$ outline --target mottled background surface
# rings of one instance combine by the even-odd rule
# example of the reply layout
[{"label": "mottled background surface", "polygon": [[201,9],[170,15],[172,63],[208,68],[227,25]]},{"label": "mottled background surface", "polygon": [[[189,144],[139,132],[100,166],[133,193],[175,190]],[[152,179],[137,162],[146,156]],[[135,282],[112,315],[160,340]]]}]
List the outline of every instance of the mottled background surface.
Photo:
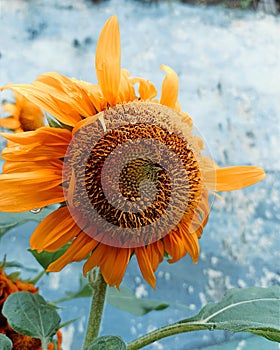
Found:
[{"label": "mottled background surface", "polygon": [[[155,312],[142,317],[136,317],[107,305],[101,334],[121,335],[126,342],[154,328],[194,314],[207,302],[219,300],[227,289],[233,287],[260,286],[264,287],[280,283],[279,249],[280,207],[279,173],[280,169],[280,43],[280,19],[263,13],[224,9],[220,7],[195,7],[174,2],[148,6],[136,1],[106,1],[96,5],[88,1],[40,1],[0,0],[1,26],[0,49],[0,84],[30,82],[43,72],[56,71],[75,78],[96,82],[94,67],[94,55],[97,38],[106,19],[113,14],[117,14],[120,22],[122,43],[122,66],[130,71],[131,75],[144,77],[154,82],[159,90],[164,76],[158,67],[163,63],[172,67],[180,77],[180,100],[182,109],[193,117],[196,127],[206,140],[210,154],[222,166],[243,164],[263,166],[268,174],[264,181],[248,189],[222,195],[225,200],[215,199],[210,218],[201,241],[201,258],[195,266],[188,256],[175,265],[161,264],[156,274],[158,279],[157,290],[153,290],[144,282],[134,258],[130,264],[123,283],[130,288],[140,297],[162,300],[171,303],[171,307],[161,312]],[[199,349],[274,350],[279,349],[279,345],[248,334],[235,334],[214,331],[181,335],[158,342],[146,349]],[[8,260],[17,260],[29,267],[38,266],[30,253],[26,252],[30,235],[36,224],[32,222],[11,230],[1,239],[1,260],[5,253]],[[89,299],[79,299],[64,304],[65,309],[59,310],[63,320],[79,317],[78,321],[64,329],[64,350],[80,349],[86,322]],[[77,263],[67,267],[60,274],[51,274],[39,283],[40,290],[47,299],[52,300],[63,296],[65,291],[77,289],[82,264]],[[23,277],[30,277],[30,272],[23,271]]]}]

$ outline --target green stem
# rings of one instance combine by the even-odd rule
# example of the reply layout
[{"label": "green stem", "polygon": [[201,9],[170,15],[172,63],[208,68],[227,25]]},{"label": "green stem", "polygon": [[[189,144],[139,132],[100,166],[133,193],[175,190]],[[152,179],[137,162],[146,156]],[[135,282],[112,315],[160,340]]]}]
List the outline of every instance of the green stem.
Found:
[{"label": "green stem", "polygon": [[32,279],[27,282],[30,283],[34,285],[45,275],[46,271],[44,270],[43,270]]},{"label": "green stem", "polygon": [[106,293],[107,285],[100,271],[99,270],[96,277],[95,270],[89,271],[89,281],[93,289],[93,294],[91,306],[88,323],[83,349],[85,349],[89,344],[91,342],[98,336],[101,323],[104,305]]},{"label": "green stem", "polygon": [[41,341],[41,346],[42,350],[48,350],[48,340],[46,338],[42,338]]},{"label": "green stem", "polygon": [[201,327],[198,325],[192,325],[184,323],[177,323],[170,325],[160,328],[141,337],[135,340],[128,344],[126,349],[129,350],[137,350],[142,348],[160,339],[177,334],[197,330],[195,331],[205,329],[205,327]]}]

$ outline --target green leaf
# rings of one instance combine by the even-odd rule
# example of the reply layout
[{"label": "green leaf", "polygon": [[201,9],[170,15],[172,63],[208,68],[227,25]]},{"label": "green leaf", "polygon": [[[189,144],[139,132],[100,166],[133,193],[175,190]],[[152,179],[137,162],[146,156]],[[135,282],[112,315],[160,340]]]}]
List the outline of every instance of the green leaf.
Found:
[{"label": "green leaf", "polygon": [[60,329],[69,325],[77,321],[78,319],[79,321],[79,317],[72,319],[64,322],[59,325],[59,329]]},{"label": "green leaf", "polygon": [[66,129],[72,131],[73,127],[70,126],[57,121],[53,116],[47,114],[47,120],[50,127],[57,128],[61,128]]},{"label": "green leaf", "polygon": [[8,278],[13,282],[17,281],[19,279],[20,273],[21,272],[16,271],[18,272],[14,272],[8,275]]},{"label": "green leaf", "polygon": [[209,304],[202,308],[202,310],[195,316],[169,325],[153,331],[127,344],[127,350],[139,349],[160,339],[177,334],[201,330],[225,330],[235,332],[249,332],[264,337],[269,340],[279,342],[280,340],[280,286],[273,286],[275,287],[263,288],[255,287],[243,289],[232,289],[228,291],[220,302]]},{"label": "green leaf", "polygon": [[34,221],[41,222],[45,217],[51,213],[54,209],[53,207],[49,207],[47,208],[43,208],[39,213],[35,214],[31,212],[13,213],[6,213],[0,212],[0,237],[2,236],[8,231],[12,228],[22,224],[29,221]]},{"label": "green leaf", "polygon": [[0,349],[3,350],[12,350],[12,341],[5,335],[0,333]]},{"label": "green leaf", "polygon": [[126,346],[125,344],[120,337],[114,336],[103,336],[97,338],[87,346],[85,350],[126,350]]},{"label": "green leaf", "polygon": [[262,288],[256,287],[241,289],[232,289],[228,291],[220,302],[206,305],[196,316],[179,322],[177,324],[189,326],[191,330],[207,329],[212,330],[217,329],[222,330],[226,330],[234,332],[250,332],[264,337],[272,341],[280,342],[280,286],[276,286],[268,288]]},{"label": "green leaf", "polygon": [[2,313],[7,319],[9,324],[16,332],[35,338],[39,338],[44,343],[49,342],[59,328],[60,318],[55,309],[44,300],[42,296],[28,292],[15,292],[17,293],[10,294],[3,306]]},{"label": "green leaf", "polygon": [[62,298],[55,300],[51,303],[56,304],[63,302],[74,299],[87,297],[91,297],[93,294],[93,289],[88,282],[87,279],[86,279],[81,276],[80,281],[80,288],[76,291],[72,292],[68,291],[65,292],[66,296]]},{"label": "green leaf", "polygon": [[51,116],[47,115],[47,117],[46,115],[47,121],[50,127],[57,128],[62,128],[62,126],[56,119]]},{"label": "green leaf", "polygon": [[[247,331],[256,335],[265,337],[267,339],[271,341],[274,341],[280,343],[280,330],[276,330],[267,328],[268,329],[262,330],[264,329],[248,329]],[[280,317],[279,315],[279,321],[278,321],[280,324]]]},{"label": "green leaf", "polygon": [[35,258],[44,269],[46,270],[49,265],[54,261],[56,260],[66,252],[69,247],[70,243],[68,243],[56,251],[54,252],[48,252],[44,251],[40,253],[39,254],[36,250],[28,249]]},{"label": "green leaf", "polygon": [[[132,291],[125,287],[121,287],[119,291],[115,288],[108,288],[107,299],[108,303],[120,309],[128,312],[132,314],[137,316],[141,316],[146,314],[152,311],[158,311],[166,309],[170,305],[156,300],[142,299],[136,298]],[[60,299],[54,301],[55,304],[66,301],[78,298],[89,297],[93,296],[93,290],[92,288],[85,278],[82,277],[80,280],[80,287],[78,291],[70,292],[66,290],[66,296]]]},{"label": "green leaf", "polygon": [[35,268],[26,267],[25,265],[15,261],[2,261],[4,262],[0,262],[0,267],[3,263],[5,267],[6,268],[10,268],[12,267],[24,269],[24,270],[32,272],[36,272],[38,270]]},{"label": "green leaf", "polygon": [[29,283],[35,285],[46,273],[45,269],[44,271],[43,269],[42,271],[37,274],[37,275],[30,279],[30,278],[24,281],[27,283]]},{"label": "green leaf", "polygon": [[137,316],[141,316],[146,314],[152,311],[158,311],[166,309],[170,305],[157,300],[141,299],[137,298],[132,291],[125,287],[121,287],[119,292],[116,288],[108,288],[108,294],[107,299],[110,304],[120,309],[128,312],[132,314]]}]

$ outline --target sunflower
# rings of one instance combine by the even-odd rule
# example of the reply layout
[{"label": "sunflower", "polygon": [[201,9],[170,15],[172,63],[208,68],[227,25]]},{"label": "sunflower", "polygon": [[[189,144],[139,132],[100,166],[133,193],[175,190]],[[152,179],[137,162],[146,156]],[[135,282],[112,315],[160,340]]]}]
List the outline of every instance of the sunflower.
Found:
[{"label": "sunflower", "polygon": [[[2,310],[4,303],[8,297],[10,295],[16,292],[28,292],[34,294],[38,294],[38,289],[32,283],[28,283],[18,278],[18,273],[14,274],[8,275],[4,272],[5,263],[0,264],[0,334],[5,334],[12,341],[13,345],[13,350],[40,350],[42,349],[40,340],[36,338],[32,338],[28,336],[19,333],[12,329],[8,323],[7,320],[2,313]],[[62,333],[58,330],[56,334],[57,340],[57,346],[55,347],[53,343],[48,344],[48,350],[60,350],[62,341]]]},{"label": "sunflower", "polygon": [[14,131],[16,132],[29,131],[35,130],[40,127],[44,125],[44,114],[42,110],[22,95],[15,91],[14,93],[15,103],[3,102],[3,110],[9,114],[9,116],[4,118],[0,118],[0,126]]},{"label": "sunflower", "polygon": [[45,126],[33,131],[16,134],[3,134],[9,142],[1,155],[6,160],[0,180],[0,210],[8,212],[26,211],[59,203],[59,208],[53,212],[38,225],[30,240],[31,248],[38,251],[55,251],[70,242],[70,246],[62,256],[48,266],[48,271],[59,271],[71,262],[87,259],[83,269],[84,274],[98,266],[106,282],[111,286],[119,286],[131,257],[135,255],[144,278],[152,287],[156,285],[155,271],[165,255],[170,263],[176,262],[188,253],[195,263],[199,258],[199,239],[206,224],[210,209],[208,196],[210,192],[236,190],[253,184],[264,178],[264,172],[261,168],[252,166],[240,166],[221,168],[210,158],[203,155],[203,141],[194,132],[192,119],[179,108],[178,95],[179,82],[177,74],[168,66],[160,66],[166,75],[163,81],[159,101],[155,86],[147,79],[130,77],[128,71],[120,68],[121,49],[119,28],[117,19],[114,15],[104,25],[97,44],[95,62],[98,85],[66,77],[57,73],[46,73],[41,75],[31,84],[8,85],[2,89],[12,89],[26,97],[40,108],[51,114],[56,120],[55,127]]}]

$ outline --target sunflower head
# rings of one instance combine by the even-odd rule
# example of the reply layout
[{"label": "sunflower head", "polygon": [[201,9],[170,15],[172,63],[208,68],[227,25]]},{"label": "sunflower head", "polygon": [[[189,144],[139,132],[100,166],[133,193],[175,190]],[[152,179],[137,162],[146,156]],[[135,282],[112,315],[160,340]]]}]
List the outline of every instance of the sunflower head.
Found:
[{"label": "sunflower head", "polygon": [[77,223],[90,236],[107,245],[118,247],[136,247],[145,246],[161,239],[176,227],[182,219],[188,217],[188,223],[192,222],[203,191],[203,181],[199,163],[201,159],[200,150],[195,138],[191,134],[190,130],[183,124],[179,113],[161,104],[141,101],[135,101],[129,103],[113,106],[101,112],[96,116],[88,118],[81,124],[74,134],[66,154],[64,165],[64,179],[65,197],[69,205],[69,210]]},{"label": "sunflower head", "polygon": [[95,62],[98,85],[69,78],[57,73],[46,73],[41,75],[31,84],[10,85],[5,87],[17,91],[56,119],[58,128],[45,127],[19,135],[4,135],[11,142],[4,150],[2,156],[6,161],[0,180],[0,211],[24,211],[57,203],[61,206],[40,223],[30,239],[32,249],[54,251],[71,241],[68,250],[48,267],[48,271],[59,271],[69,263],[87,258],[84,268],[84,274],[98,265],[105,280],[111,286],[119,286],[131,257],[135,255],[144,278],[155,288],[155,271],[166,255],[170,263],[177,261],[188,253],[195,263],[199,258],[199,239],[206,224],[210,209],[208,197],[210,192],[235,190],[252,184],[265,177],[262,168],[245,166],[221,168],[210,158],[203,154],[203,141],[194,131],[192,119],[180,109],[178,98],[179,81],[176,73],[169,66],[161,65],[166,75],[162,84],[160,98],[156,98],[157,90],[149,80],[130,76],[128,71],[120,68],[120,36],[117,18],[113,16],[104,25],[97,45]]},{"label": "sunflower head", "polygon": [[9,116],[4,118],[0,118],[0,126],[14,131],[16,132],[29,131],[35,130],[40,127],[44,126],[44,114],[42,110],[22,95],[15,91],[14,93],[15,103],[3,102],[3,110],[9,114]]}]

